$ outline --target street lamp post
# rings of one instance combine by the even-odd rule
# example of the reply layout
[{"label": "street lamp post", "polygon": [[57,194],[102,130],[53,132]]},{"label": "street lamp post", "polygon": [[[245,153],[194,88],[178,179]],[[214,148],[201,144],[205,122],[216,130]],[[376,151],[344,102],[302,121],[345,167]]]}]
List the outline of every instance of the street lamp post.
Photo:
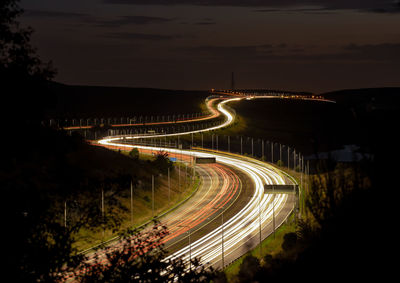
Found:
[{"label": "street lamp post", "polygon": [[273,188],[273,199],[272,203],[273,207],[272,206],[273,210],[273,228],[274,240],[275,238],[275,229],[276,231],[275,222],[275,199],[274,186]]},{"label": "street lamp post", "polygon": [[64,204],[64,227],[67,228],[67,201],[65,201]]},{"label": "street lamp post", "polygon": [[264,161],[264,140],[262,140],[262,158]]},{"label": "street lamp post", "polygon": [[[221,217],[221,221],[222,225],[221,226],[221,263],[222,269],[223,269],[225,265],[224,260],[224,220],[223,213],[224,213],[222,210]],[[213,207],[213,209],[218,210],[221,208],[219,207]]]},{"label": "street lamp post", "polygon": [[133,184],[131,180],[130,192],[131,198],[131,204],[130,202],[131,206],[131,223],[133,226]]},{"label": "street lamp post", "polygon": [[101,194],[101,209],[102,213],[103,229],[103,238],[105,234],[104,221],[104,213],[105,215],[104,208],[104,190],[102,187]]},{"label": "street lamp post", "polygon": [[261,232],[262,234],[261,223],[261,200],[262,194],[260,194],[259,201],[258,209],[259,215],[259,246],[260,254],[260,258],[262,258],[262,248],[261,244],[262,240],[262,236]]},{"label": "street lamp post", "polygon": [[170,168],[168,168],[168,204],[170,204],[170,191],[171,187],[170,178]]},{"label": "street lamp post", "polygon": [[154,217],[154,175],[152,175],[152,217]]},{"label": "street lamp post", "polygon": [[253,139],[252,137],[251,142],[252,156],[253,158],[254,156],[254,146]]},{"label": "street lamp post", "polygon": [[294,162],[293,160],[294,164],[293,169],[295,172],[296,166],[296,150],[294,150],[293,152],[293,156]]},{"label": "street lamp post", "polygon": [[274,163],[274,143],[272,140],[271,145],[271,163]]},{"label": "street lamp post", "polygon": [[224,224],[223,211],[222,214],[222,218],[221,235],[221,248],[222,254],[221,252],[222,260],[222,269],[223,269],[225,265],[224,262]]},{"label": "street lamp post", "polygon": [[181,227],[188,228],[188,232],[189,248],[189,268],[191,271],[191,227],[188,225],[178,225],[178,227]]}]

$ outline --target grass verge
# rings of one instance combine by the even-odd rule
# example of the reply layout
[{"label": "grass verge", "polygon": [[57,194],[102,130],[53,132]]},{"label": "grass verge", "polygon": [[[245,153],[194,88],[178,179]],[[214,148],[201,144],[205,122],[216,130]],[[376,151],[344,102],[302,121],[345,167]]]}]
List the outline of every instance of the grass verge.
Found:
[{"label": "grass verge", "polygon": [[[82,251],[107,241],[115,237],[121,232],[128,228],[137,228],[149,222],[153,219],[152,202],[152,197],[151,184],[143,184],[138,188],[134,188],[133,207],[133,222],[131,221],[130,198],[128,192],[128,196],[120,196],[120,201],[124,209],[120,210],[116,210],[111,207],[108,208],[108,213],[117,213],[121,220],[121,225],[117,231],[99,229],[91,230],[81,229],[75,237],[75,241],[74,245],[78,250]],[[202,182],[198,176],[191,180],[191,175],[187,175],[187,183],[185,180],[185,172],[178,163],[174,172],[171,177],[171,190],[168,189],[168,181],[167,176],[160,175],[155,178],[155,182],[154,217],[162,215],[174,209],[185,201],[195,192]],[[181,170],[181,180],[179,183],[177,170]],[[107,206],[106,211],[107,214]]]},{"label": "grass verge", "polygon": [[288,219],[287,223],[283,224],[277,229],[274,236],[273,234],[268,237],[261,242],[261,257],[260,254],[260,248],[258,244],[258,246],[241,257],[225,268],[224,271],[226,275],[229,282],[234,282],[238,274],[240,269],[240,265],[242,264],[243,260],[246,256],[251,255],[260,259],[261,260],[268,254],[273,256],[281,252],[282,248],[283,238],[285,234],[296,231],[296,228],[292,214]]}]

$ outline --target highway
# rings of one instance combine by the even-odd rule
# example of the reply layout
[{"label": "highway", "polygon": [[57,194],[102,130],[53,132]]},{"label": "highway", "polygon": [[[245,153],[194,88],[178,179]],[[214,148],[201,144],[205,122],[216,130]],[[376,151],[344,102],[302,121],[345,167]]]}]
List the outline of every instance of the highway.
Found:
[{"label": "highway", "polygon": [[[188,131],[176,133],[165,134],[161,133],[152,134],[130,135],[118,136],[114,138],[105,138],[98,141],[99,144],[106,145],[110,145],[109,141],[116,141],[124,139],[127,140],[143,139],[148,138],[167,137],[185,135],[193,134],[210,131],[217,130],[228,126],[234,122],[235,115],[228,110],[224,105],[228,103],[234,101],[239,101],[244,98],[230,98],[222,101],[217,104],[217,108],[218,112],[225,116],[224,122],[218,125],[211,127],[203,129]],[[116,144],[117,147],[120,144]]]},{"label": "highway", "polygon": [[[248,180],[243,180],[247,177],[228,166],[221,164],[208,164],[206,165],[195,165],[197,174],[201,179],[201,184],[195,194],[182,204],[172,211],[158,218],[160,225],[166,226],[169,233],[164,237],[160,243],[164,244],[167,251],[171,254],[183,248],[187,245],[189,236],[193,240],[197,240],[214,229],[219,226],[218,216],[224,211],[230,214],[234,214],[242,208],[245,204],[250,192],[242,188],[248,188]],[[94,264],[107,264],[107,260],[103,249],[93,252],[87,253],[88,259],[85,263]],[[126,241],[114,240],[107,245],[111,250],[122,249]],[[180,158],[180,162],[190,162],[194,157],[186,152],[177,154],[176,157]],[[150,224],[140,233],[149,233],[153,228]],[[149,152],[153,151],[146,148],[140,150]],[[85,268],[77,272],[77,274],[84,272]],[[72,274],[64,278],[72,279]]]},{"label": "highway", "polygon": [[[217,164],[221,164],[233,169],[244,173],[251,181],[251,186],[246,188],[247,202],[237,202],[234,215],[224,206],[220,207],[216,206],[209,200],[209,215],[222,219],[222,213],[225,213],[223,228],[221,219],[219,226],[205,233],[198,239],[192,238],[192,242],[188,246],[188,240],[181,241],[187,241],[187,245],[172,253],[166,260],[181,257],[186,261],[195,257],[200,257],[202,264],[209,266],[222,267],[222,232],[224,236],[224,262],[225,266],[258,244],[260,240],[260,231],[262,240],[273,232],[273,219],[275,219],[275,228],[280,226],[294,209],[295,199],[294,195],[282,194],[272,195],[264,193],[264,184],[294,184],[284,174],[268,164],[253,159],[218,153],[212,153],[155,147],[138,146],[116,143],[114,137],[109,140],[102,140],[102,144],[127,149],[135,147],[144,150],[157,152],[161,150],[168,152],[172,156],[188,155],[195,157],[216,157]],[[207,224],[200,221],[198,211],[195,207],[192,212],[183,213],[188,224],[177,224],[178,230],[182,234],[189,231],[194,234],[199,229],[198,225],[203,226]],[[218,195],[225,198],[229,195],[223,185]],[[169,249],[174,243],[167,240],[166,245]],[[203,192],[199,191],[196,197],[200,199]],[[183,219],[179,216],[172,218]]]},{"label": "highway", "polygon": [[[169,260],[181,257],[188,263],[190,258],[199,257],[204,266],[224,267],[254,247],[269,235],[286,220],[295,207],[296,198],[294,194],[264,194],[264,184],[295,184],[293,179],[269,164],[250,158],[233,154],[217,152],[207,152],[200,150],[187,150],[134,145],[136,139],[183,135],[218,129],[230,125],[234,120],[234,115],[225,107],[226,103],[243,99],[238,97],[222,100],[217,106],[218,111],[225,116],[224,122],[219,125],[210,128],[182,133],[147,135],[131,135],[107,137],[97,141],[98,145],[125,150],[130,150],[135,147],[142,151],[153,152],[166,151],[170,156],[187,160],[196,157],[215,157],[217,163],[209,166],[196,165],[196,169],[202,177],[203,185],[190,201],[172,213],[168,214],[160,219],[163,224],[167,225],[172,233],[163,240],[170,255],[164,260]],[[246,186],[241,185],[245,182]]]}]

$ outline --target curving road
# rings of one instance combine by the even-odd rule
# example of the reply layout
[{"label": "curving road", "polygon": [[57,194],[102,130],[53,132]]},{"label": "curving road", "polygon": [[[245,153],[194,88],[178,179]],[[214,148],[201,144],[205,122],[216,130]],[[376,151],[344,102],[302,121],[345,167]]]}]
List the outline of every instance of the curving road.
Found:
[{"label": "curving road", "polygon": [[[188,240],[180,240],[188,244],[178,250],[172,249],[173,253],[166,260],[181,257],[188,261],[190,257],[201,257],[203,265],[222,266],[222,248],[224,252],[224,265],[228,264],[245,253],[250,249],[255,247],[260,241],[272,233],[275,221],[275,228],[280,226],[294,209],[295,199],[293,195],[281,194],[274,195],[264,194],[264,184],[294,184],[291,180],[271,166],[265,163],[252,159],[239,157],[234,155],[227,155],[194,151],[183,151],[187,154],[197,157],[216,157],[217,165],[221,164],[246,175],[251,181],[251,185],[247,187],[241,198],[232,199],[229,187],[222,186],[217,194],[221,201],[231,199],[231,203],[224,206],[217,206],[215,199],[211,200],[204,199],[210,215],[217,219],[220,225],[211,229],[209,228],[213,226],[201,221],[207,219],[194,207],[183,214],[187,220],[176,227],[180,234],[185,233],[195,235],[203,235],[198,238],[192,237],[190,245]],[[182,150],[170,149],[155,147],[148,147],[125,145],[110,142],[109,145],[118,146],[126,148],[135,147],[145,150],[159,151],[161,149],[177,156],[182,155]],[[175,242],[165,242],[168,250]],[[201,227],[209,226],[208,230],[200,231]],[[202,192],[198,191],[198,197],[201,198]],[[222,228],[222,216],[225,220]],[[231,183],[231,178],[224,178]],[[176,218],[182,220],[181,215]],[[222,238],[224,243],[222,246]]]},{"label": "curving road", "polygon": [[[161,241],[170,255],[186,246],[190,237],[192,241],[196,241],[219,225],[220,222],[218,218],[221,211],[225,211],[233,215],[244,206],[249,195],[248,191],[243,190],[243,188],[248,188],[248,181],[242,173],[235,170],[228,166],[221,164],[214,164],[210,165],[195,165],[197,172],[201,179],[201,185],[193,196],[187,201],[171,212],[159,218],[161,225],[165,225],[168,229],[169,234]],[[100,250],[87,254],[88,259],[85,263],[92,264],[107,264],[106,250]],[[115,240],[107,245],[112,250],[121,249],[124,247],[125,241]],[[182,162],[190,162],[192,156],[185,153],[179,154]],[[74,274],[64,276],[66,281],[74,282]],[[83,273],[87,269],[83,268],[76,272],[76,274]],[[153,227],[147,227],[142,233],[149,232]]]},{"label": "curving road", "polygon": [[[260,241],[268,236],[285,221],[295,207],[295,196],[290,194],[264,194],[264,184],[294,184],[294,180],[269,164],[253,159],[237,155],[217,152],[206,152],[198,150],[189,151],[178,149],[142,146],[126,144],[126,140],[134,140],[140,138],[146,138],[182,135],[213,130],[228,126],[234,121],[234,116],[224,105],[231,101],[236,101],[243,98],[232,98],[221,101],[217,106],[218,111],[225,116],[225,121],[220,125],[206,129],[181,133],[134,136],[124,136],[108,137],[98,141],[99,145],[125,150],[129,150],[134,147],[146,151],[167,151],[171,156],[202,157],[216,157],[217,164],[209,166],[196,166],[196,170],[203,176],[204,188],[212,193],[207,195],[204,190],[199,190],[191,200],[174,212],[160,220],[170,228],[172,237],[164,239],[170,254],[165,260],[181,257],[188,262],[190,258],[199,257],[204,265],[218,267],[225,266],[257,245]],[[208,182],[212,183],[217,181],[221,184],[212,189],[214,185],[207,185]],[[208,174],[217,174],[219,177],[204,178]],[[246,186],[241,185],[245,182]],[[210,171],[211,167],[214,172]]]},{"label": "curving road", "polygon": [[[209,120],[220,117],[223,114],[213,107],[215,101],[227,99],[222,97],[220,98],[214,98],[207,100],[206,106],[210,114],[198,117],[185,119],[183,118],[178,118],[172,121],[154,122],[131,123],[119,124],[111,124],[110,127],[131,127],[144,126],[167,125],[185,123],[200,122]],[[95,126],[71,126],[62,128],[65,130],[77,130],[90,129]]]}]

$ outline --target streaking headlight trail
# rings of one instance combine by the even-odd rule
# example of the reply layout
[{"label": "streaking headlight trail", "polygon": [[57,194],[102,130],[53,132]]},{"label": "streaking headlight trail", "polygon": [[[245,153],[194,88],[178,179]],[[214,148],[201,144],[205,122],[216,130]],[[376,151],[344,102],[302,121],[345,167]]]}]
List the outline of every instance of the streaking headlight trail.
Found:
[{"label": "streaking headlight trail", "polygon": [[[290,214],[294,207],[294,196],[285,194],[264,194],[264,184],[285,184],[286,180],[279,171],[264,163],[256,160],[233,155],[229,155],[191,150],[184,153],[189,154],[194,157],[215,157],[217,162],[237,169],[245,173],[252,180],[255,189],[245,206],[237,213],[229,218],[223,225],[223,240],[225,263],[228,263],[244,254],[248,250],[250,241],[254,241],[262,231],[267,230],[263,234],[263,239],[271,233],[271,229],[265,229],[272,226],[273,216],[280,214],[279,221],[275,227],[279,227]],[[200,257],[203,264],[217,266],[221,259],[222,251],[222,230],[220,226],[195,241],[189,246],[183,248],[168,256],[165,260],[173,259],[181,257],[187,262],[190,254],[191,258]],[[128,149],[135,148],[153,151],[164,151],[173,154],[178,154],[184,152],[180,149],[175,149],[159,147],[142,146],[118,142],[120,141],[132,139],[173,136],[196,133],[219,129],[225,127],[234,121],[234,115],[227,110],[224,106],[227,102],[239,100],[243,98],[234,98],[222,101],[218,105],[218,109],[226,118],[224,122],[220,125],[205,129],[180,133],[139,136],[127,136],[107,137],[98,141],[101,145]]]}]

